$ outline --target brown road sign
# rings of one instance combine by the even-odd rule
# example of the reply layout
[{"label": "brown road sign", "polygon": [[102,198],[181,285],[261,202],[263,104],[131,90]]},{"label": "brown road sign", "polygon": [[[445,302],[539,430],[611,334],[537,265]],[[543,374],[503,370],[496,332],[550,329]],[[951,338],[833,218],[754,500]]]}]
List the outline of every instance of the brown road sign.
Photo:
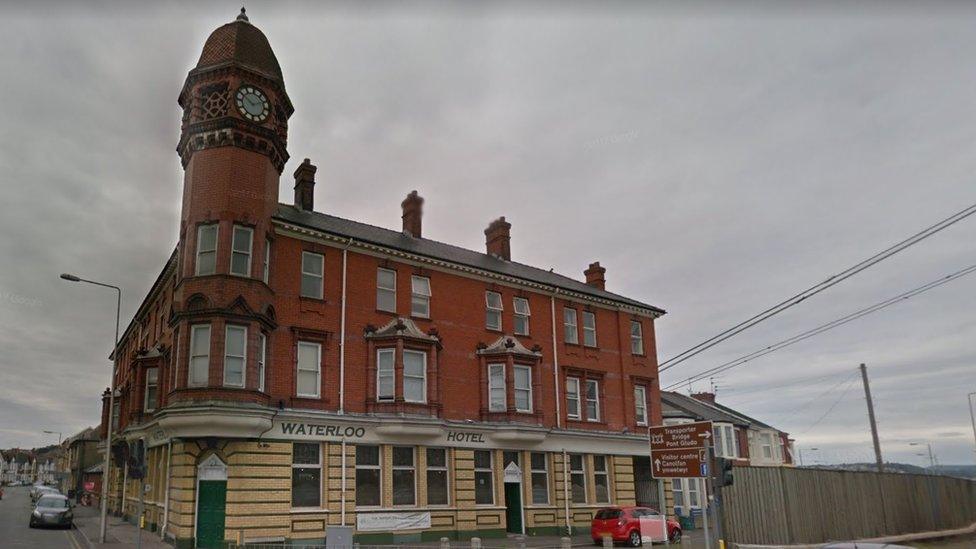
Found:
[{"label": "brown road sign", "polygon": [[705,477],[708,473],[706,463],[706,449],[692,448],[694,449],[664,450],[652,450],[651,454],[652,476],[656,478],[684,478]]},{"label": "brown road sign", "polygon": [[652,451],[665,450],[673,450],[699,448],[704,448],[712,435],[712,422],[697,422],[666,426],[657,426],[649,428],[650,442]]}]

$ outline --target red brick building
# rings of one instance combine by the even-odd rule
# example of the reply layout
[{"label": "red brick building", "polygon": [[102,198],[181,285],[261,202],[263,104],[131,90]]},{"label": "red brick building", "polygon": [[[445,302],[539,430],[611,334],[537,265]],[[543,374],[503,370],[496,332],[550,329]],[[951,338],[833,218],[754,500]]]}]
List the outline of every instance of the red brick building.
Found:
[{"label": "red brick building", "polygon": [[[590,263],[582,281],[519,263],[510,256],[510,225],[503,216],[487,225],[485,251],[472,251],[422,237],[423,200],[415,191],[402,200],[403,217],[389,230],[314,211],[315,166],[307,159],[294,169],[294,202],[279,203],[279,178],[287,163],[288,121],[293,112],[278,62],[265,36],[243,15],[211,33],[178,98],[184,114],[178,150],[185,172],[179,242],[117,347],[117,409],[103,412],[125,440],[146,439],[150,463],[147,523],[181,546],[215,546],[224,540],[322,540],[335,526],[353,526],[358,540],[380,542],[501,535],[507,532],[554,533],[588,525],[594,510],[608,503],[625,504],[648,498],[645,425],[661,423],[654,323],[662,309],[606,291],[603,266]],[[136,484],[112,468],[110,500],[115,510],[132,517],[137,502]]]}]

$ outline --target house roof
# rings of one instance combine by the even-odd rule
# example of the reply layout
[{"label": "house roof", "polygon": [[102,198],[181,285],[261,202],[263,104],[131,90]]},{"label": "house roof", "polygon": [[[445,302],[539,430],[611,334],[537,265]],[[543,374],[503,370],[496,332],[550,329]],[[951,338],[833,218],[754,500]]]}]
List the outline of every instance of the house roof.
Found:
[{"label": "house roof", "polygon": [[661,391],[662,408],[666,408],[663,414],[664,417],[688,417],[696,420],[729,423],[742,426],[749,426],[749,422],[738,416],[686,395],[669,391]]},{"label": "house roof", "polygon": [[425,238],[417,238],[403,233],[318,212],[303,211],[289,204],[280,204],[275,218],[282,221],[317,231],[408,253],[527,281],[644,310],[658,317],[666,312],[658,307],[609,292],[557,273],[513,261],[509,261],[487,254]]},{"label": "house roof", "polygon": [[749,422],[749,424],[753,427],[761,429],[769,429],[779,431],[779,430],[768,424],[723,405],[716,402],[711,405],[719,409],[740,417]]}]

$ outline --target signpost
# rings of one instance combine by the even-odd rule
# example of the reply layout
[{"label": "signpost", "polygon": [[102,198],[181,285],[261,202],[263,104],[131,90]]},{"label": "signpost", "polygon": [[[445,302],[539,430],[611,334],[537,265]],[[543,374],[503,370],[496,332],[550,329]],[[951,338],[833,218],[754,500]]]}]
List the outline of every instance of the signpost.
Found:
[{"label": "signpost", "polygon": [[[651,450],[652,476],[656,479],[666,479],[683,478],[690,479],[703,478],[709,475],[710,452],[712,432],[712,422],[696,422],[667,426],[657,426],[649,428],[649,434]],[[706,507],[702,512],[706,549],[711,549],[708,520],[708,496],[707,488],[703,500]]]}]

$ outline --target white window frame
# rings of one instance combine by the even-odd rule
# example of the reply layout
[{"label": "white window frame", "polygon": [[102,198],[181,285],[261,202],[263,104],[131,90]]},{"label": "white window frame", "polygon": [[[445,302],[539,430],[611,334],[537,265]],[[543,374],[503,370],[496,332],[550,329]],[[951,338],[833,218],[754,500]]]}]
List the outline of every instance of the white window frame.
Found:
[{"label": "white window frame", "polygon": [[[594,490],[594,503],[599,504],[611,504],[613,497],[613,491],[611,482],[610,463],[611,457],[606,455],[592,455],[593,462]],[[606,480],[606,500],[600,500],[597,491],[597,477],[604,476]],[[602,458],[604,467],[602,471],[597,468],[597,458]]]},{"label": "white window frame", "polygon": [[486,452],[489,457],[489,464],[487,468],[477,466],[477,459],[474,459],[475,487],[475,493],[477,495],[477,473],[490,473],[490,484],[491,502],[485,503],[477,503],[477,496],[475,495],[475,505],[478,506],[494,506],[496,498],[495,489],[494,450],[488,449],[483,450],[474,450],[475,453],[480,452]]},{"label": "white window frame", "polygon": [[[570,480],[570,501],[572,504],[583,505],[589,503],[588,490],[588,482],[586,468],[586,455],[584,454],[575,453],[568,456],[568,465]],[[572,482],[572,477],[575,475],[580,475],[583,480],[582,490],[583,492],[583,501],[577,501],[573,499]],[[579,457],[580,469],[573,469],[573,457]]]},{"label": "white window frame", "polygon": [[564,307],[564,339],[566,343],[575,344],[579,344],[578,321],[578,314],[575,308]]},{"label": "white window frame", "polygon": [[[517,364],[513,366],[513,399],[516,411],[520,413],[533,413],[533,406],[532,367]],[[519,370],[527,372],[528,387],[518,387],[518,381],[519,377],[516,375]],[[518,396],[520,392],[527,394],[528,408],[520,408],[518,403],[519,401]]]},{"label": "white window frame", "polygon": [[[487,365],[488,371],[488,406],[489,412],[505,412],[507,408],[506,365],[505,363],[493,363]],[[501,391],[502,397],[502,404],[500,408],[494,404],[495,401],[492,396],[493,391]],[[493,380],[492,371],[500,371],[501,375],[500,381],[501,387],[494,386]]]},{"label": "white window frame", "polygon": [[583,345],[587,347],[597,347],[597,338],[596,317],[594,312],[583,310],[582,316]]},{"label": "white window frame", "polygon": [[[580,378],[576,377],[566,377],[566,396],[567,404],[566,408],[567,414],[567,418],[576,420],[580,420],[582,417],[582,400],[580,396],[580,389],[581,387]],[[576,413],[574,414],[570,412],[571,409],[569,405],[570,401],[575,401],[576,407]],[[570,390],[570,385],[574,386],[574,391]],[[572,397],[573,393],[576,397]]]},{"label": "white window frame", "polygon": [[647,401],[647,397],[646,386],[642,385],[634,385],[635,411],[636,424],[639,426],[648,426]]},{"label": "white window frame", "polygon": [[271,243],[271,239],[266,238],[265,244],[264,257],[263,269],[262,274],[262,280],[268,285],[270,278],[270,261]]},{"label": "white window frame", "polygon": [[[451,487],[449,467],[450,456],[447,448],[435,447],[424,447],[425,463],[425,484],[428,500],[427,505],[433,507],[441,507],[450,506],[451,502]],[[430,479],[429,472],[435,472],[440,471],[444,473],[446,494],[446,500],[444,504],[437,503],[432,505],[429,501],[430,487]],[[444,456],[444,466],[431,466],[429,458],[430,451],[442,452]]]},{"label": "white window frame", "polygon": [[[431,287],[429,278],[420,276],[413,275],[411,278],[411,316],[423,318],[430,318]],[[423,304],[423,311],[419,310],[414,306],[418,304]],[[418,288],[418,284],[422,285],[426,285],[426,291],[422,288]]]},{"label": "white window frame", "polygon": [[267,336],[263,331],[259,335],[259,354],[257,358],[258,390],[264,393],[265,389],[265,378],[266,372],[268,351],[267,346]]},{"label": "white window frame", "polygon": [[[301,267],[300,296],[315,299],[324,299],[324,255],[319,253],[304,251],[302,252]],[[308,295],[304,294],[304,281],[306,276],[318,279],[317,289],[318,295]],[[318,258],[320,266],[321,274],[305,271],[305,262],[306,256],[313,256]]]},{"label": "white window frame", "polygon": [[773,452],[773,444],[772,437],[771,433],[767,432],[762,432],[760,436],[761,454],[762,458],[766,460],[772,460],[774,455]]},{"label": "white window frame", "polygon": [[[645,356],[643,336],[643,323],[637,320],[631,320],[631,354],[637,356]],[[635,331],[635,326],[636,328],[636,334]]]},{"label": "white window frame", "polygon": [[[195,261],[194,271],[196,276],[201,276],[215,274],[217,270],[217,253],[219,246],[219,224],[215,223],[199,224],[197,233]],[[201,248],[202,237],[204,230],[208,230],[212,228],[214,232],[213,245],[213,249],[207,249]],[[204,254],[213,254],[213,270],[209,272],[202,272],[201,267],[201,256]]]},{"label": "white window frame", "polygon": [[[212,337],[211,324],[195,324],[191,325],[190,336],[190,344],[188,365],[187,387],[203,387],[209,385],[209,374]],[[206,331],[206,354],[194,354],[197,340],[200,336],[197,334]],[[194,382],[194,374],[197,369],[202,367],[205,374],[203,382]],[[199,364],[195,369],[194,364],[195,359],[205,359],[205,367]]]},{"label": "white window frame", "polygon": [[[159,390],[158,392],[159,384],[159,367],[146,368],[146,374],[144,396],[144,412],[151,412],[155,411],[158,404]],[[150,387],[154,387],[156,390],[156,397],[155,402],[150,403]],[[150,383],[151,379],[150,374],[155,374],[155,378],[154,383]]]},{"label": "white window frame", "polygon": [[[251,273],[253,246],[253,240],[254,232],[253,228],[235,224],[232,228],[231,260],[229,267],[229,273],[235,276],[250,277]],[[235,255],[246,255],[246,268],[244,273],[234,271],[234,259]],[[239,230],[243,233],[247,233],[247,250],[237,250]]]},{"label": "white window frame", "polygon": [[[527,336],[530,335],[530,323],[531,313],[529,301],[526,297],[513,297],[513,314],[514,316],[513,331],[515,335]],[[520,330],[519,327],[520,322],[524,323],[524,329]],[[524,304],[524,308],[519,306]]]},{"label": "white window frame", "polygon": [[[377,293],[376,306],[377,310],[395,313],[396,311],[397,277],[397,271],[380,267],[377,270]],[[392,293],[392,308],[385,308],[381,306],[380,294],[384,292]],[[380,273],[387,273],[391,275],[393,283],[392,288],[381,286],[380,281]]]},{"label": "white window frame", "polygon": [[[319,506],[304,506],[294,507],[294,495],[289,503],[292,509],[321,509],[323,501],[323,487],[325,480],[325,470],[323,466],[323,451],[321,443],[317,442],[298,441],[293,442],[292,453],[293,451],[292,463],[292,475],[294,475],[294,469],[298,468],[305,469],[313,469],[317,467],[319,470]],[[296,464],[294,461],[294,444],[304,444],[317,446],[318,452],[318,464]]]},{"label": "white window frame", "polygon": [[[413,471],[412,502],[408,503],[396,503],[390,500],[394,507],[415,507],[418,503],[417,476],[417,454],[416,447],[401,445],[390,446],[390,454],[391,471]],[[409,449],[411,452],[411,465],[407,466],[403,465],[397,465],[394,458],[394,454],[398,448],[403,449]],[[396,498],[395,475],[391,472],[391,492],[392,498]]]},{"label": "white window frame", "polygon": [[[410,349],[403,349],[403,387],[402,392],[404,396],[404,401],[414,403],[427,403],[427,353],[423,351],[419,351]],[[420,400],[407,398],[406,385],[406,380],[409,376],[412,379],[420,379],[422,382],[422,394]],[[409,354],[418,355],[421,357],[422,370],[421,376],[408,375],[406,367],[406,356]]]},{"label": "white window frame", "polygon": [[[223,385],[227,387],[235,387],[242,388],[246,386],[247,345],[247,327],[237,325],[229,324],[225,326],[225,344],[223,362]],[[233,384],[228,382],[228,358],[237,358],[241,359],[241,384]],[[243,331],[243,344],[242,355],[230,354],[230,349],[228,349],[229,335],[232,331]]]},{"label": "white window frame", "polygon": [[[322,347],[321,343],[309,341],[299,341],[297,345],[296,358],[296,382],[295,386],[296,392],[296,396],[304,398],[320,398],[321,394],[321,369]],[[299,390],[299,374],[302,370],[301,367],[302,349],[303,347],[307,349],[314,348],[316,357],[315,364],[316,382],[315,393],[301,393]],[[304,371],[311,371],[307,369]]]},{"label": "white window frame", "polygon": [[[583,396],[583,400],[586,406],[586,421],[591,422],[601,422],[601,417],[599,387],[599,380],[593,379],[586,379],[585,382],[586,391]],[[595,414],[592,417],[589,412],[589,407],[590,401],[594,403]],[[595,387],[594,398],[591,399],[589,395],[589,388],[591,384]]]},{"label": "white window frame", "polygon": [[[503,328],[503,303],[501,293],[488,290],[485,294],[486,310],[486,327],[488,330],[501,331]],[[497,297],[497,305],[493,307],[491,296]],[[491,324],[490,319],[494,317],[497,318],[497,326]]]},{"label": "white window frame", "polygon": [[[548,469],[548,454],[544,452],[530,452],[529,457],[529,465],[530,471],[529,484],[528,488],[530,505],[548,505],[550,501],[550,497],[549,490],[550,490]],[[545,480],[546,492],[546,497],[545,501],[535,501],[534,478],[535,474],[541,474]],[[537,454],[543,456],[543,468],[539,469],[535,468],[532,457]]]},{"label": "white window frame", "polygon": [[[357,508],[361,508],[374,509],[383,506],[384,486],[384,478],[383,471],[384,455],[383,445],[377,444],[362,444],[363,447],[372,447],[376,448],[377,454],[377,464],[368,464],[360,463],[357,458],[354,468],[356,470],[375,470],[379,471],[378,476],[378,505],[360,505],[354,502]],[[357,489],[358,494],[357,479],[355,473],[353,479],[353,484]]]},{"label": "white window frame", "polygon": [[[376,360],[376,368],[377,374],[376,383],[376,400],[379,402],[387,402],[395,400],[396,381],[395,370],[396,351],[395,348],[381,348],[377,349]],[[381,395],[382,379],[389,377],[390,381],[391,394],[387,395]],[[383,356],[389,356],[389,372],[384,371],[381,367]]]}]

